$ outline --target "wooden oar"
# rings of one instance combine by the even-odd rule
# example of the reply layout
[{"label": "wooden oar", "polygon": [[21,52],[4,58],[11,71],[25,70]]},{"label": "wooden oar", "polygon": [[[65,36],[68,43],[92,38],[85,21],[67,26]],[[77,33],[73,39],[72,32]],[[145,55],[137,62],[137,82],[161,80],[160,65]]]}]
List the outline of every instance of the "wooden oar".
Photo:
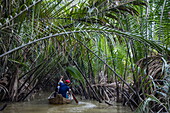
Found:
[{"label": "wooden oar", "polygon": [[72,94],[73,98],[78,105],[78,101],[73,93]]},{"label": "wooden oar", "polygon": [[73,95],[73,98],[78,105],[78,101],[73,93],[73,91],[71,87],[70,86],[72,97]]}]

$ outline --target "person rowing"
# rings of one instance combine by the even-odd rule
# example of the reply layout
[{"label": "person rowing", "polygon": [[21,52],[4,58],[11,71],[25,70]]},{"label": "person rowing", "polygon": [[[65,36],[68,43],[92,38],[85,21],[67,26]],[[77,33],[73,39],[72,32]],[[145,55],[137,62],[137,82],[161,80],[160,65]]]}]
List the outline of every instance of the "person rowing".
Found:
[{"label": "person rowing", "polygon": [[56,86],[55,92],[54,95],[55,98],[57,94],[61,94],[64,98],[72,100],[71,99],[73,98],[78,105],[78,101],[73,93],[71,89],[71,87],[69,87],[70,83],[71,83],[70,80],[65,80],[65,82],[63,82],[63,77],[62,75],[58,83],[58,86]]},{"label": "person rowing", "polygon": [[69,81],[71,80],[65,80],[63,83],[63,77],[62,75],[58,84],[58,88],[57,86],[58,90],[58,94],[60,94],[64,97],[68,99],[69,97],[68,93],[69,95],[71,91],[71,90],[69,86],[71,82]]}]

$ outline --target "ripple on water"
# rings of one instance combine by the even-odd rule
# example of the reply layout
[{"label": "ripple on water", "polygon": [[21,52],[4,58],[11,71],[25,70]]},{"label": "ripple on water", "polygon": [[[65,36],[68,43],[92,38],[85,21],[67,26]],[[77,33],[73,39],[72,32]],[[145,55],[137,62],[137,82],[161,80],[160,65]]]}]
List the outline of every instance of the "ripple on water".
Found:
[{"label": "ripple on water", "polygon": [[55,106],[47,110],[49,111],[46,113],[69,113],[70,112],[74,113],[77,112],[75,113],[82,112],[83,112],[91,108],[98,107],[96,105],[91,103],[85,102],[79,102],[78,106],[77,104],[75,105],[76,104],[72,105],[67,106],[69,105],[67,105]]},{"label": "ripple on water", "polygon": [[69,112],[81,112],[85,110],[87,110],[91,108],[98,107],[96,105],[91,103],[85,102],[79,102],[78,106],[79,105],[80,106],[76,107],[69,108]]}]

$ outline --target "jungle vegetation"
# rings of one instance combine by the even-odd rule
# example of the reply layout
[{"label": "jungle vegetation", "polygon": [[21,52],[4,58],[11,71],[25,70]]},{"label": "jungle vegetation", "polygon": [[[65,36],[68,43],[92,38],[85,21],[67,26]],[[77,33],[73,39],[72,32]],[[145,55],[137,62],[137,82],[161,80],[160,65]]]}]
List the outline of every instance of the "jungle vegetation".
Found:
[{"label": "jungle vegetation", "polygon": [[80,95],[86,99],[94,99],[100,102],[104,102],[111,105],[114,100],[130,107],[133,111],[142,112],[170,112],[170,26],[170,0],[0,0],[0,101],[23,101],[29,98],[36,92],[47,89],[51,87],[55,87],[54,85],[61,75],[63,75],[71,80],[74,93]]}]

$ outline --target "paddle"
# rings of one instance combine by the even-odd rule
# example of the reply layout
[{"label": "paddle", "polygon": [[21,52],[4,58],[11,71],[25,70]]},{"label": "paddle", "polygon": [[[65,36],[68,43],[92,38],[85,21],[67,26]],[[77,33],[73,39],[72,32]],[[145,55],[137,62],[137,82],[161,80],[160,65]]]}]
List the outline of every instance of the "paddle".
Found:
[{"label": "paddle", "polygon": [[73,93],[72,94],[73,98],[78,105],[78,101]]},{"label": "paddle", "polygon": [[71,88],[71,93],[73,97],[73,98],[78,105],[78,101],[73,93],[73,91],[71,87],[70,90]]}]

